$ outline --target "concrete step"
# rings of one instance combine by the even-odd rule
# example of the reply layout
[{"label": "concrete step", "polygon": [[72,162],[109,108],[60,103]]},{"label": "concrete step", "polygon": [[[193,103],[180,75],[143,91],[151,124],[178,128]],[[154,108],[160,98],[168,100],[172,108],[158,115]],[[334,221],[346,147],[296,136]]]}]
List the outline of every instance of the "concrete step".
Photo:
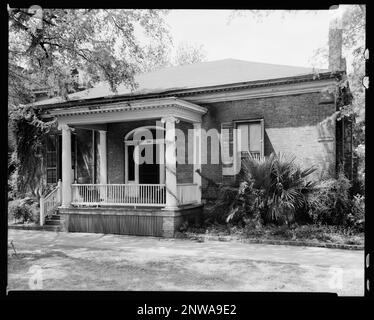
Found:
[{"label": "concrete step", "polygon": [[60,226],[54,225],[44,225],[42,228],[42,230],[47,231],[53,231],[57,232],[61,231],[61,230]]},{"label": "concrete step", "polygon": [[61,218],[61,216],[57,214],[54,214],[50,216],[49,215],[48,219],[53,220],[58,220],[58,222]]},{"label": "concrete step", "polygon": [[60,220],[52,219],[46,219],[45,221],[45,225],[50,226],[59,226],[60,224]]}]

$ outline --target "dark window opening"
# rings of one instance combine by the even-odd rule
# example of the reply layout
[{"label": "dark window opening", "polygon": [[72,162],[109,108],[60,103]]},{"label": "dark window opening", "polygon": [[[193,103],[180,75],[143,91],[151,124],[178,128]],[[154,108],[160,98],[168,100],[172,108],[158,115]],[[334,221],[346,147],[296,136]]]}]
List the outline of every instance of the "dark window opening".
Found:
[{"label": "dark window opening", "polygon": [[45,157],[46,173],[47,184],[57,184],[58,178],[57,169],[58,171],[58,165],[57,161],[58,157],[58,135],[51,135],[46,138],[46,153]]},{"label": "dark window opening", "polygon": [[128,180],[130,181],[134,181],[135,179],[135,170],[134,153],[134,147],[133,145],[129,145],[128,148]]}]

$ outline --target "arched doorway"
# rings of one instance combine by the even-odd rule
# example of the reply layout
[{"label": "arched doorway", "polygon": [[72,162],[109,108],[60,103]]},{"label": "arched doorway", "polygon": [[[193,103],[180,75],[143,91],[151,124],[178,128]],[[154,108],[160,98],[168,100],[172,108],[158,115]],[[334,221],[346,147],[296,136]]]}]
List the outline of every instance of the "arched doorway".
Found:
[{"label": "arched doorway", "polygon": [[[164,133],[165,129],[161,127],[151,126],[146,126],[142,127],[139,127],[127,133],[124,140],[125,146],[125,184],[164,184],[165,180],[164,151]],[[144,158],[147,151],[152,155],[152,161],[148,162],[139,163],[140,159]]]}]

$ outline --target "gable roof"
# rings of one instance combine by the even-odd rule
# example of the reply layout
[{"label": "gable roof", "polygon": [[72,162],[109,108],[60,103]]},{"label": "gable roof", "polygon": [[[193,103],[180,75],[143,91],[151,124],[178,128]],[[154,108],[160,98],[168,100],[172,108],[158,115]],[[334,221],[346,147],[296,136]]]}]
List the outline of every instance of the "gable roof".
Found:
[{"label": "gable roof", "polygon": [[[312,68],[254,62],[232,59],[225,59],[216,61],[204,62],[189,65],[166,68],[147,73],[135,75],[135,80],[138,85],[137,89],[133,91],[123,85],[119,85],[117,89],[117,93],[112,92],[108,83],[104,82],[98,83],[95,87],[82,91],[70,94],[69,101],[79,100],[109,97],[115,97],[123,95],[135,95],[155,93],[159,93],[170,90],[179,90],[230,84],[274,79],[304,75],[314,73]],[[33,103],[36,106],[66,102],[60,97],[57,97]]]}]

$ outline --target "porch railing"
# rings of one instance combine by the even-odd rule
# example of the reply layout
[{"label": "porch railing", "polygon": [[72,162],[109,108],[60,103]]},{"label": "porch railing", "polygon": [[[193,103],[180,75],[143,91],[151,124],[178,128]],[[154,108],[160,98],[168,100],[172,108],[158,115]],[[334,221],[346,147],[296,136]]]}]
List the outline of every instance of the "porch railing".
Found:
[{"label": "porch railing", "polygon": [[43,226],[45,221],[46,216],[47,216],[53,213],[53,211],[57,209],[57,207],[61,205],[61,180],[59,180],[58,184],[55,189],[52,190],[47,196],[43,197],[40,198],[40,225]]},{"label": "porch railing", "polygon": [[197,191],[198,185],[191,183],[186,183],[184,184],[177,184],[177,194],[179,202],[182,205],[194,203],[198,202],[197,195]]},{"label": "porch railing", "polygon": [[106,205],[110,205],[114,206],[119,205],[150,206],[164,206],[166,201],[166,197],[165,195],[166,189],[164,184],[72,184],[72,205],[86,205],[91,206]]}]

